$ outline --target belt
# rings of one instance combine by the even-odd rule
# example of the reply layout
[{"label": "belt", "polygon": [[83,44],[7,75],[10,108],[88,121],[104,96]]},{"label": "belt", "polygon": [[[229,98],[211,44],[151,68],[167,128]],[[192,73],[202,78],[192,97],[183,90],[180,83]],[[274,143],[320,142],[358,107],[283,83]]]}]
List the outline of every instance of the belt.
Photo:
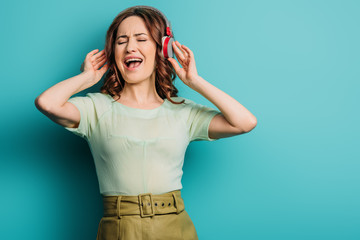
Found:
[{"label": "belt", "polygon": [[125,195],[103,196],[104,212],[104,217],[116,217],[120,218],[125,215],[139,215],[142,217],[151,217],[155,215],[174,213],[178,214],[182,212],[185,208],[183,199],[182,199],[180,190],[176,190],[162,194],[145,193],[137,195]]}]

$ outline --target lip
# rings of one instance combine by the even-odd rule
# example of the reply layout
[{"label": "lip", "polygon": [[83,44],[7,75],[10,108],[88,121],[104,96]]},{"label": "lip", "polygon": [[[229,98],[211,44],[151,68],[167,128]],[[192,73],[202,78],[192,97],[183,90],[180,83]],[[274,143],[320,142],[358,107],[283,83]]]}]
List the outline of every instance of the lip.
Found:
[{"label": "lip", "polygon": [[131,55],[132,56],[128,56],[124,58],[124,63],[127,59],[132,58],[138,58],[142,60],[144,59],[142,58],[137,56]]},{"label": "lip", "polygon": [[133,68],[129,67],[124,63],[126,62],[123,62],[123,64],[126,70],[133,71],[135,71],[141,67],[144,61],[145,60],[143,60],[138,67]]},{"label": "lip", "polygon": [[[130,71],[132,71],[136,70],[141,67],[143,62],[144,62],[144,59],[140,57],[133,55],[129,56],[128,56],[124,58],[123,63],[123,64],[125,68],[126,69]],[[134,68],[127,67],[127,65],[125,63],[127,59],[131,59],[129,58],[138,58],[142,60],[139,66]]]}]

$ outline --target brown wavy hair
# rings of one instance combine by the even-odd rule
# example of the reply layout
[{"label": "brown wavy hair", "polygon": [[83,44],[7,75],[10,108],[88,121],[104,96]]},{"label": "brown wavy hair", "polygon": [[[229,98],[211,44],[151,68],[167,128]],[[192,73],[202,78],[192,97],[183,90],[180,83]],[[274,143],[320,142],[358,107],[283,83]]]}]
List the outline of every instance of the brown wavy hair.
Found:
[{"label": "brown wavy hair", "polygon": [[173,83],[176,77],[176,73],[170,62],[162,56],[161,52],[162,44],[162,38],[166,32],[166,23],[161,14],[151,9],[143,7],[134,6],[127,9],[118,14],[114,19],[107,32],[105,44],[105,53],[109,67],[108,71],[105,77],[103,86],[99,89],[102,93],[106,93],[112,96],[118,96],[120,99],[120,92],[123,88],[125,84],[125,81],[115,62],[115,43],[117,30],[121,22],[126,18],[132,16],[137,16],[142,18],[151,36],[156,43],[156,53],[155,60],[156,64],[155,85],[157,92],[162,99],[168,98],[167,99],[174,104],[180,104],[184,102],[184,99],[180,102],[175,102],[169,98],[172,97],[177,97],[178,90]]}]

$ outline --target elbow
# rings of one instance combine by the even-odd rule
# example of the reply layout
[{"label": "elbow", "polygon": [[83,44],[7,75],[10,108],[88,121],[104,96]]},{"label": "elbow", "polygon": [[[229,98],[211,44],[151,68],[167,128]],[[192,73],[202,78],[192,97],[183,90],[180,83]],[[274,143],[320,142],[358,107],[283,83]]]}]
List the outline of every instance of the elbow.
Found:
[{"label": "elbow", "polygon": [[243,130],[247,133],[253,130],[257,125],[257,119],[255,117],[251,120],[250,119],[248,126]]},{"label": "elbow", "polygon": [[37,109],[41,108],[40,107],[40,105],[39,96],[35,98],[37,99],[34,100],[34,103]]},{"label": "elbow", "polygon": [[36,97],[36,99],[34,101],[35,106],[39,111],[41,108],[41,107],[40,103],[41,105],[39,97],[40,96]]},{"label": "elbow", "polygon": [[34,100],[34,103],[37,109],[42,112],[48,112],[49,110],[45,103],[44,104],[44,100],[39,96]]}]

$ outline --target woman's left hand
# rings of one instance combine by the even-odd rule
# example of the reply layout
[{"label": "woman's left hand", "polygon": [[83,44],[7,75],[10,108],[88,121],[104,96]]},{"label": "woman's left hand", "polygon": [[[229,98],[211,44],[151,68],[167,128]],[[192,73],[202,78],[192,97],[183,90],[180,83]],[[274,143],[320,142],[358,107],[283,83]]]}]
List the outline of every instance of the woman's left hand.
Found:
[{"label": "woman's left hand", "polygon": [[182,69],[174,58],[168,58],[174,68],[176,73],[181,80],[188,86],[191,87],[192,80],[193,81],[195,81],[198,76],[193,52],[187,47],[185,45],[181,45],[178,41],[174,41],[172,44],[174,52],[179,62],[182,66],[183,67]]}]

